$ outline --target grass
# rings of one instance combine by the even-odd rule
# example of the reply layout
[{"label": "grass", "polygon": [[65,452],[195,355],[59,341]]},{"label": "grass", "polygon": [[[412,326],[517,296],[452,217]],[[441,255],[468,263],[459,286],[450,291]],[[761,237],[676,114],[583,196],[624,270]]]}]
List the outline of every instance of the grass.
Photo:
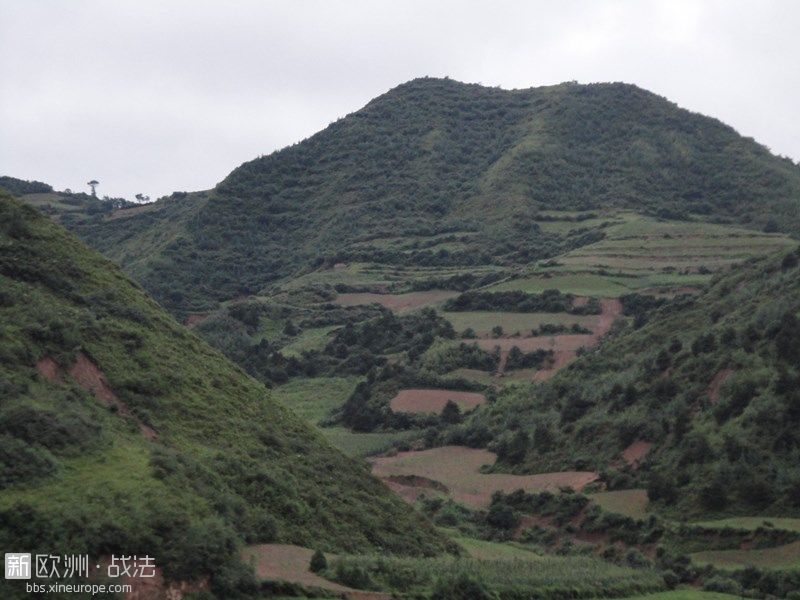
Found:
[{"label": "grass", "polygon": [[566,313],[527,313],[477,311],[473,312],[442,312],[443,317],[449,321],[457,332],[462,332],[469,328],[473,329],[479,336],[490,333],[493,327],[500,325],[507,334],[519,331],[522,335],[528,335],[532,329],[536,329],[543,324],[562,324],[568,326],[577,323],[587,328],[591,329],[598,317],[591,315],[573,315]]},{"label": "grass", "polygon": [[361,433],[353,432],[343,427],[320,428],[321,432],[331,445],[337,448],[347,455],[355,457],[365,457],[390,450],[397,442],[410,441],[421,436],[423,432],[419,430],[411,430],[392,432],[381,432]]},{"label": "grass", "polygon": [[357,377],[321,377],[319,378],[296,378],[287,383],[273,389],[273,394],[276,399],[293,410],[299,416],[305,420],[315,424],[329,416],[332,410],[341,407],[361,379]]},{"label": "grass", "polygon": [[704,591],[692,588],[681,589],[650,594],[628,597],[619,600],[734,600],[741,597],[722,593]]},{"label": "grass", "polygon": [[504,543],[481,540],[456,535],[452,537],[467,553],[471,558],[483,560],[519,560],[537,563],[542,561],[544,557],[523,546],[511,543]]},{"label": "grass", "polygon": [[745,550],[721,550],[705,551],[691,554],[692,561],[702,566],[709,564],[721,569],[737,569],[749,566],[771,569],[795,569],[800,568],[800,541],[772,548]]},{"label": "grass", "polygon": [[647,515],[647,497],[646,490],[640,489],[634,489],[630,490],[623,490],[603,492],[596,493],[589,496],[592,501],[597,504],[604,510],[609,512],[621,514],[636,519],[644,519]]},{"label": "grass", "polygon": [[315,328],[303,330],[294,340],[281,349],[281,353],[287,356],[298,356],[304,351],[323,349],[329,340],[329,334],[338,328],[338,326],[326,326],[328,327]]},{"label": "grass", "polygon": [[694,523],[694,525],[709,528],[729,528],[749,530],[755,530],[762,527],[796,532],[800,532],[800,519],[796,518],[766,517],[733,517],[730,518]]}]

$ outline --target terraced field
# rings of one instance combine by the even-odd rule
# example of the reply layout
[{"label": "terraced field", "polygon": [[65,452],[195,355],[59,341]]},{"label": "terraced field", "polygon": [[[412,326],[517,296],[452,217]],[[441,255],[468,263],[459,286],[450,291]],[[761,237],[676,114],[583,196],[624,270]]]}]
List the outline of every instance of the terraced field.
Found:
[{"label": "terraced field", "polygon": [[[796,244],[783,235],[762,233],[723,225],[662,220],[626,212],[608,216],[603,240],[574,250],[551,261],[546,261],[514,279],[497,284],[489,289],[537,292],[555,288],[569,293],[610,297],[638,291],[665,291],[702,285],[709,280],[711,274],[754,256],[760,256],[791,248]],[[574,228],[576,223],[563,221],[560,226]],[[543,224],[552,229],[560,222],[556,221]],[[582,222],[584,227],[603,219]]]},{"label": "terraced field", "polygon": [[[578,490],[598,478],[596,473],[575,471],[530,475],[515,475],[495,473],[486,474],[481,472],[482,466],[495,464],[496,455],[489,451],[456,446],[445,446],[423,451],[401,452],[393,456],[371,458],[373,474],[383,479],[392,478],[396,483],[405,477],[410,483],[407,487],[427,487],[435,489],[439,483],[453,499],[469,507],[484,508],[489,505],[492,493],[498,490],[509,492],[520,489],[532,492],[547,490],[556,490],[560,487],[569,486]],[[413,477],[420,478],[418,482],[414,482]]]},{"label": "terraced field", "polygon": [[589,496],[592,501],[601,507],[605,511],[624,515],[636,519],[643,519],[648,515],[646,510],[648,501],[646,489],[631,489],[629,490],[620,490],[594,493]]},{"label": "terraced field", "polygon": [[518,332],[522,335],[528,335],[532,330],[544,325],[550,324],[561,325],[568,327],[573,324],[577,324],[590,330],[596,325],[597,315],[573,315],[566,313],[527,313],[480,311],[470,312],[443,312],[442,314],[453,326],[457,333],[462,333],[468,329],[472,329],[478,338],[492,338],[492,328],[500,326],[506,334],[512,335]]},{"label": "terraced field", "polygon": [[722,550],[698,552],[690,555],[693,561],[699,565],[710,564],[721,569],[737,569],[750,566],[768,569],[795,569],[800,568],[800,541],[772,548],[744,550]]},{"label": "terraced field", "polygon": [[484,395],[480,393],[435,389],[406,389],[399,392],[390,402],[391,409],[395,412],[426,413],[432,413],[437,414],[441,413],[447,403],[452,400],[462,411],[468,411],[484,403],[486,399]]},{"label": "terraced field", "polygon": [[794,518],[766,517],[733,517],[729,518],[695,523],[696,525],[708,528],[729,528],[749,530],[755,530],[763,527],[796,532],[800,532],[800,519]]},{"label": "terraced field", "polygon": [[431,291],[413,292],[398,294],[356,293],[346,293],[337,295],[335,302],[343,306],[366,305],[376,303],[396,312],[402,313],[425,307],[439,304],[449,298],[456,296],[458,292],[446,290],[429,290]]}]

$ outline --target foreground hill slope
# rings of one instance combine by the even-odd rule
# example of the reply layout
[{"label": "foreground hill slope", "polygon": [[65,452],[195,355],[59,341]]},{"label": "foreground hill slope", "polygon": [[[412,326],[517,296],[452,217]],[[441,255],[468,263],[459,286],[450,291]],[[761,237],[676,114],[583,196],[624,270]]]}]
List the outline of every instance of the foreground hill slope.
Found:
[{"label": "foreground hill slope", "polygon": [[[134,275],[156,298],[177,313],[204,309],[220,300],[256,292],[270,282],[303,270],[350,260],[401,265],[521,264],[595,241],[603,232],[561,234],[539,228],[539,211],[625,208],[666,216],[736,223],[756,229],[769,228],[800,234],[800,168],[716,120],[690,112],[638,87],[622,84],[562,85],[510,91],[437,79],[418,79],[397,87],[303,142],[239,166],[210,193],[173,196],[145,210],[121,211],[117,218],[99,217],[74,224],[79,234]],[[399,237],[419,242],[405,252],[390,248],[388,242]]]},{"label": "foreground hill slope", "polygon": [[442,539],[357,463],[328,446],[324,439],[272,399],[266,389],[168,316],[117,268],[33,209],[3,194],[0,198],[0,506],[0,546],[44,553],[151,554],[170,579],[196,580],[211,576],[211,586],[227,598],[244,577],[236,559],[239,544],[275,541],[320,547],[333,551],[385,551],[404,554],[432,554],[444,550]]},{"label": "foreground hill slope", "polygon": [[627,309],[639,314],[635,321],[545,383],[506,390],[496,403],[481,408],[468,423],[450,431],[447,443],[478,438],[498,452],[505,467],[520,472],[543,472],[568,468],[597,470],[611,489],[647,486],[650,499],[665,511],[683,515],[700,514],[794,516],[800,514],[800,426],[800,271],[797,250],[774,257],[751,261],[741,269],[719,277],[699,297],[680,297],[657,310],[650,299],[638,307],[628,301]]}]

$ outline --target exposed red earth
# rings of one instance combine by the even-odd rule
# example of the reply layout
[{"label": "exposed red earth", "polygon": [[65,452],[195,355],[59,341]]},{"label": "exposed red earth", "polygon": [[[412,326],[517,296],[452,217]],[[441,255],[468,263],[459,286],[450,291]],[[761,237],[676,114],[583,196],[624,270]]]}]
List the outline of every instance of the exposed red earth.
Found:
[{"label": "exposed red earth", "polygon": [[[545,490],[556,490],[563,486],[579,490],[599,478],[595,472],[572,471],[529,475],[517,475],[497,473],[480,473],[481,466],[494,464],[497,455],[489,451],[456,446],[447,446],[422,451],[400,452],[393,456],[376,457],[371,459],[374,475],[390,483],[390,487],[397,488],[397,476],[415,476],[434,481],[445,487],[454,500],[472,508],[486,508],[490,503],[492,494],[498,490],[510,492],[521,488],[529,492],[537,492]],[[412,495],[409,490],[404,489],[407,501]],[[418,486],[405,485],[406,489]],[[419,488],[421,493],[426,488]],[[408,483],[414,479],[406,479]]]},{"label": "exposed red earth", "polygon": [[204,320],[208,317],[208,314],[191,314],[186,317],[184,321],[184,325],[190,328],[196,325]]},{"label": "exposed red earth", "polygon": [[390,402],[391,409],[395,412],[426,413],[440,414],[447,402],[451,400],[457,404],[462,411],[470,410],[484,403],[486,397],[480,393],[434,389],[407,389],[399,392]]},{"label": "exposed red earth", "polygon": [[[119,415],[135,421],[142,435],[148,439],[153,440],[157,438],[157,433],[153,428],[147,425],[135,416],[127,405],[118,398],[110,387],[105,376],[97,365],[90,360],[83,352],[79,352],[74,363],[67,371],[68,375],[72,377],[79,386],[93,394],[103,405],[115,407]],[[36,368],[40,375],[51,382],[62,383],[65,375],[62,368],[50,357],[43,357],[37,361]]]},{"label": "exposed red earth", "polygon": [[622,453],[622,459],[630,466],[634,469],[638,467],[649,452],[652,447],[652,443],[640,440],[637,440],[630,444]]},{"label": "exposed red earth", "polygon": [[459,292],[447,290],[431,290],[426,291],[397,294],[355,293],[338,294],[334,302],[343,306],[351,306],[377,303],[391,310],[399,312],[406,311],[431,305],[459,295]]},{"label": "exposed red earth", "polygon": [[734,372],[731,368],[726,368],[719,371],[714,375],[707,388],[706,392],[712,404],[717,404],[718,399],[721,388]]}]

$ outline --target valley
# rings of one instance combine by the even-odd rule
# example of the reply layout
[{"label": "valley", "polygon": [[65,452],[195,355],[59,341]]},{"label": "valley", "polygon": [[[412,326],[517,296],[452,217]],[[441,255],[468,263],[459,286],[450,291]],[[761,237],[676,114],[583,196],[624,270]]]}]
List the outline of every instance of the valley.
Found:
[{"label": "valley", "polygon": [[635,86],[570,84],[511,91],[427,78],[403,84],[305,141],[238,167],[212,190],[177,194],[140,206],[48,189],[8,177],[2,200],[2,391],[0,540],[61,549],[75,538],[91,556],[151,546],[164,558],[163,575],[168,581],[199,585],[215,597],[411,598],[489,600],[527,598],[730,599],[740,597],[795,599],[800,588],[800,395],[800,265],[800,168],[714,120],[684,110]]}]

